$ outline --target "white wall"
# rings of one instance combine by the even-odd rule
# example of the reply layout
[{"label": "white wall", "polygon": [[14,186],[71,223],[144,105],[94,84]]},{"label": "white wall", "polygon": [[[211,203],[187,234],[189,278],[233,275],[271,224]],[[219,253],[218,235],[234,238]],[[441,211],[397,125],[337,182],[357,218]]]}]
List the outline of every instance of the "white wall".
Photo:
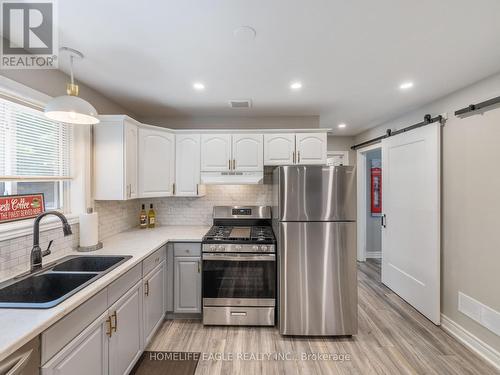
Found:
[{"label": "white wall", "polygon": [[500,222],[500,173],[498,173],[498,162],[500,158],[500,108],[463,119],[453,116],[454,110],[500,95],[500,74],[477,83],[394,120],[381,125],[356,137],[356,142],[360,142],[384,133],[386,128],[397,129],[419,122],[427,112],[433,115],[448,113],[450,117],[442,131],[442,313],[452,320],[500,352],[500,337],[492,332],[481,326],[457,310],[458,292],[461,291],[495,310],[500,312],[500,238],[499,234]]},{"label": "white wall", "polygon": [[[17,70],[1,70],[0,75],[8,78],[51,96],[58,96],[66,94],[66,85],[69,81],[69,77],[61,71],[53,69],[45,70]],[[136,116],[126,109],[95,90],[81,83],[76,80],[80,90],[79,96],[87,100],[95,107],[99,114],[126,114],[132,117]]]},{"label": "white wall", "polygon": [[140,121],[148,124],[166,127],[174,129],[267,129],[272,129],[287,128],[291,129],[310,128],[319,128],[319,116],[228,116],[222,117],[218,116],[184,117],[149,118],[146,116],[139,119]]},{"label": "white wall", "polygon": [[349,165],[354,166],[356,165],[356,151],[352,150],[350,146],[353,146],[355,142],[355,137],[349,136],[344,136],[328,135],[327,140],[327,151],[349,151]]}]

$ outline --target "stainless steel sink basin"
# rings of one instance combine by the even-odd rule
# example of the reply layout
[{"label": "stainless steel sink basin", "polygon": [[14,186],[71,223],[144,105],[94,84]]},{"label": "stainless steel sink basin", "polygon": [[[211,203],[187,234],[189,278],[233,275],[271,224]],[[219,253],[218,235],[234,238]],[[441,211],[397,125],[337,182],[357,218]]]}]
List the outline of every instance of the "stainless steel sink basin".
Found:
[{"label": "stainless steel sink basin", "polygon": [[114,266],[116,266],[128,258],[121,256],[80,256],[69,259],[58,264],[52,268],[53,271],[74,272],[101,272],[105,271]]},{"label": "stainless steel sink basin", "polygon": [[17,278],[0,284],[0,308],[15,308],[44,309],[54,307],[132,257],[128,256],[70,256],[61,259],[54,264],[49,265],[40,271]]},{"label": "stainless steel sink basin", "polygon": [[23,304],[22,307],[31,308],[48,308],[54,306],[60,302],[63,297],[67,298],[70,295],[75,293],[83,287],[90,281],[98,275],[97,273],[63,273],[50,272],[33,275],[0,289],[0,307],[20,307],[19,304]]}]

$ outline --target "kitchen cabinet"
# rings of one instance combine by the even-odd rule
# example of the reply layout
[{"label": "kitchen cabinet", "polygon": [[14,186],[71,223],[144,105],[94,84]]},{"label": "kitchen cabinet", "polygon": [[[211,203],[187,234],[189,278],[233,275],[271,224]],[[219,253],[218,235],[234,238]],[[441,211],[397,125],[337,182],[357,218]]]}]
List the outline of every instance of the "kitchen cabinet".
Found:
[{"label": "kitchen cabinet", "polygon": [[201,313],[201,256],[175,256],[174,263],[174,313]]},{"label": "kitchen cabinet", "polygon": [[138,123],[134,120],[125,116],[101,116],[101,122],[93,127],[94,153],[95,199],[100,200],[123,200],[134,199],[138,197]]},{"label": "kitchen cabinet", "polygon": [[243,134],[237,133],[235,134],[202,134],[201,139],[201,172],[208,172],[240,171],[242,172],[263,171],[263,138],[262,134]]},{"label": "kitchen cabinet", "polygon": [[143,307],[144,329],[145,345],[148,344],[162,321],[165,313],[165,290],[166,286],[165,269],[165,260],[162,263],[147,275],[145,277],[143,281],[144,301]]},{"label": "kitchen cabinet", "polygon": [[78,335],[76,339],[66,346],[48,362],[41,367],[41,375],[85,375],[89,374],[102,375],[108,374],[108,337],[110,330],[107,320],[109,317],[106,311],[89,326]]},{"label": "kitchen cabinet", "polygon": [[209,172],[228,171],[231,167],[230,163],[232,159],[231,148],[231,134],[201,134],[201,170]]},{"label": "kitchen cabinet", "polygon": [[290,165],[295,163],[295,133],[278,133],[276,134],[264,134],[264,165]]},{"label": "kitchen cabinet", "polygon": [[276,133],[274,134],[264,134],[264,165],[292,165],[296,164],[307,165],[317,164],[322,165],[326,164],[327,158],[327,133]]},{"label": "kitchen cabinet", "polygon": [[143,347],[143,320],[142,311],[143,307],[142,292],[142,282],[139,282],[130,290],[124,295],[109,309],[111,321],[111,329],[112,333],[109,342],[109,375],[122,375],[130,372],[136,361],[142,353]]},{"label": "kitchen cabinet", "polygon": [[[200,134],[176,134],[176,148],[175,187],[175,196],[200,196],[204,195],[204,188],[200,184],[200,175],[201,161],[200,156],[201,142],[201,138]],[[214,160],[208,162],[216,165],[218,161]],[[212,148],[211,143],[207,147]],[[214,140],[215,144],[220,141]]]},{"label": "kitchen cabinet", "polygon": [[175,171],[175,135],[168,131],[160,129],[152,129],[147,127],[139,129],[139,197],[164,197],[173,195]]},{"label": "kitchen cabinet", "polygon": [[296,163],[309,165],[314,164],[326,164],[327,154],[327,133],[296,133]]},{"label": "kitchen cabinet", "polygon": [[233,162],[232,169],[236,171],[263,171],[263,138],[262,134],[232,134],[232,158]]}]

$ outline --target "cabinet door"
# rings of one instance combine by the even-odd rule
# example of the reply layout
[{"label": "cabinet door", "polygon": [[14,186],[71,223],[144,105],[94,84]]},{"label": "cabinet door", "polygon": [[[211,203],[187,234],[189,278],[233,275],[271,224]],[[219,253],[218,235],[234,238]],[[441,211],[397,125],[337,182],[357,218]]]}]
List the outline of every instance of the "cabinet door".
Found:
[{"label": "cabinet door", "polygon": [[124,126],[124,134],[125,142],[124,149],[125,167],[124,165],[125,173],[125,191],[126,199],[134,199],[138,197],[138,127],[131,123],[125,121]]},{"label": "cabinet door", "polygon": [[201,257],[175,257],[174,282],[174,313],[201,313]]},{"label": "cabinet door", "polygon": [[232,145],[233,169],[237,171],[263,171],[263,134],[234,134],[232,137]]},{"label": "cabinet door", "polygon": [[175,136],[167,131],[142,128],[139,131],[139,177],[140,197],[160,197],[171,196],[173,191],[175,160]]},{"label": "cabinet door", "polygon": [[150,274],[145,277],[143,286],[144,294],[144,308],[143,312],[144,316],[144,328],[145,346],[149,343],[156,330],[160,325],[163,319],[165,312],[165,303],[164,299],[165,295],[165,262],[162,262],[158,267],[153,270]]},{"label": "cabinet door", "polygon": [[326,164],[327,154],[327,133],[296,133],[296,144],[297,158],[296,160],[297,164]]},{"label": "cabinet door", "polygon": [[283,133],[281,134],[264,134],[264,165],[289,165],[295,163],[295,134],[291,133]]},{"label": "cabinet door", "polygon": [[142,293],[142,281],[140,281],[114,304],[109,310],[112,322],[114,328],[109,341],[109,375],[119,375],[128,374],[141,354],[143,349],[143,321],[142,310],[143,306]]},{"label": "cabinet door", "polygon": [[201,171],[228,171],[230,167],[231,153],[231,134],[202,134],[201,139]]},{"label": "cabinet door", "polygon": [[175,195],[180,196],[195,196],[199,195],[200,171],[200,134],[181,134],[176,136],[176,164]]},{"label": "cabinet door", "polygon": [[108,316],[107,311],[96,320],[82,332],[41,368],[41,375],[85,375],[89,374],[102,375],[108,374],[108,324],[105,323]]}]

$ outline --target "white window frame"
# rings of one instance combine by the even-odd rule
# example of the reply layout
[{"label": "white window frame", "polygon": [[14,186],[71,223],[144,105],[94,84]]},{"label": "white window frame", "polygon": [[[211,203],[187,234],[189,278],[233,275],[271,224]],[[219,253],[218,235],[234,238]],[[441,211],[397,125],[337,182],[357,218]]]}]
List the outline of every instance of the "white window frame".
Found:
[{"label": "white window frame", "polygon": [[[70,180],[69,197],[65,196],[64,206],[69,207],[69,212],[65,213],[70,224],[78,224],[78,219],[80,214],[86,211],[86,207],[91,207],[91,188],[90,180],[91,176],[90,163],[91,147],[90,126],[75,126],[73,129],[73,140],[71,162],[72,179]],[[18,103],[33,107],[42,108],[52,97],[8,78],[0,76],[0,96]],[[31,234],[34,219],[27,219],[20,221],[0,224],[0,242],[14,238]],[[54,217],[47,217],[42,222],[39,230],[44,231],[60,227],[59,219]]]}]

